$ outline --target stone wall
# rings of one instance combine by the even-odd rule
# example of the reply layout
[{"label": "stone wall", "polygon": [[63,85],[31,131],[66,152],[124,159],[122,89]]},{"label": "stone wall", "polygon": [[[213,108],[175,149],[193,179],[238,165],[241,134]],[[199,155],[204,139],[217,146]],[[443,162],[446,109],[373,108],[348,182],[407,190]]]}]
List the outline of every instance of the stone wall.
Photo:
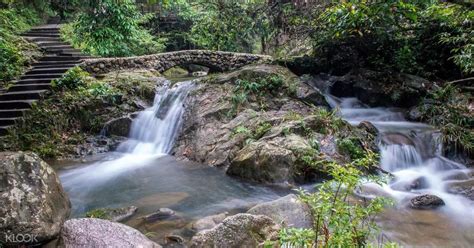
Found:
[{"label": "stone wall", "polygon": [[190,64],[197,64],[209,67],[211,72],[220,72],[234,70],[249,64],[260,63],[267,63],[273,61],[271,56],[240,53],[200,50],[184,50],[186,51],[181,51],[157,54],[143,56],[120,58],[109,58],[89,59],[84,61],[81,65],[83,69],[93,74],[101,74],[116,70],[137,69],[143,69],[148,68],[163,72],[175,66]]}]

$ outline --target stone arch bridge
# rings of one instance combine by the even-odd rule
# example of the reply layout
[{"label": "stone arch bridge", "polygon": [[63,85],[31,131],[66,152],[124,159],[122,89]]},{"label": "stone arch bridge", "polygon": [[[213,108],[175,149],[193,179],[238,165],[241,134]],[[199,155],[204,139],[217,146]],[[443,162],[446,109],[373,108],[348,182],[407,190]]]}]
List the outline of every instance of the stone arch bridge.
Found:
[{"label": "stone arch bridge", "polygon": [[154,69],[160,72],[163,72],[173,67],[182,65],[195,64],[205,66],[209,68],[211,72],[223,72],[237,69],[246,65],[257,63],[267,63],[272,61],[272,56],[240,53],[202,50],[185,50],[181,51],[164,53],[134,57],[116,58],[109,58],[87,59],[80,65],[83,69],[93,74],[101,74],[116,70],[137,69]]}]

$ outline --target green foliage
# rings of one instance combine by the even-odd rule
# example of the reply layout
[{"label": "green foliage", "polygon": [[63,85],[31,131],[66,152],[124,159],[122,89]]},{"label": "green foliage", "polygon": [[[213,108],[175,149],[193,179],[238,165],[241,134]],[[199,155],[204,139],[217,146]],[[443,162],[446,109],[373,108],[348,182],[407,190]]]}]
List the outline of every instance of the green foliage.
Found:
[{"label": "green foliage", "polygon": [[341,128],[345,126],[345,123],[339,115],[338,115],[336,110],[332,111],[328,111],[327,109],[323,108],[318,108],[313,114],[313,116],[315,116],[317,120],[317,126],[313,128],[313,130],[319,133],[326,134],[333,134],[338,132]]},{"label": "green foliage", "polygon": [[337,146],[339,151],[348,155],[349,155],[352,160],[358,159],[362,159],[365,155],[363,148],[359,145],[360,143],[359,139],[355,137],[349,137],[351,138],[346,138],[338,140],[337,142]]},{"label": "green foliage", "polygon": [[[316,56],[325,58],[329,60],[333,57],[351,56],[351,60],[357,56],[356,66],[365,66],[379,69],[388,69],[427,76],[459,77],[461,71],[468,75],[474,72],[473,58],[474,42],[474,10],[458,5],[426,0],[416,1],[390,0],[367,3],[367,1],[358,0],[354,1],[333,2],[328,8],[316,9],[308,16],[296,17],[293,25],[305,27],[313,39]],[[354,54],[347,55],[347,50],[338,48],[349,47]],[[328,66],[336,66],[335,63]]]},{"label": "green foliage", "polygon": [[52,83],[53,88],[62,89],[68,89],[70,90],[75,89],[80,87],[84,87],[87,85],[87,81],[89,81],[90,74],[84,71],[79,67],[74,67],[63,74],[61,78],[53,80]]},{"label": "green foliage", "polygon": [[249,97],[254,97],[258,101],[260,101],[260,105],[263,107],[266,105],[262,101],[263,95],[268,94],[275,95],[279,93],[279,89],[286,87],[284,79],[280,76],[276,75],[273,75],[265,78],[261,78],[257,81],[251,81],[244,79],[240,79],[236,80],[236,86],[233,91],[233,96],[232,94],[231,99],[233,106],[229,114],[233,115],[233,114],[237,113],[242,105],[247,102]]},{"label": "green foliage", "polygon": [[39,22],[39,18],[35,12],[27,8],[19,9],[12,8],[10,9],[0,9],[0,82],[6,82],[11,80],[20,75],[27,65],[28,59],[27,55],[25,53],[29,50],[31,50],[35,47],[30,46],[27,42],[18,36],[20,33],[25,31],[38,22]]},{"label": "green foliage", "polygon": [[272,128],[272,124],[264,121],[265,122],[259,122],[254,132],[253,138],[256,140],[260,139],[261,138]]},{"label": "green foliage", "polygon": [[257,123],[256,127],[252,129],[246,127],[242,125],[238,126],[233,130],[232,135],[232,136],[239,135],[243,135],[245,139],[245,144],[248,144],[261,138],[273,127],[271,123],[264,121],[262,121]]},{"label": "green foliage", "polygon": [[95,218],[104,219],[108,219],[109,217],[107,209],[95,209],[90,211],[89,211],[84,215],[88,218]]},{"label": "green foliage", "polygon": [[421,116],[422,120],[426,121],[440,129],[443,134],[442,138],[445,143],[468,153],[474,153],[474,132],[472,128],[474,125],[474,118],[471,111],[468,108],[470,100],[473,96],[468,93],[462,94],[459,88],[451,84],[449,84],[443,87],[440,87],[430,93],[427,97],[428,104],[424,104],[420,106]]},{"label": "green foliage", "polygon": [[255,44],[262,42],[260,49],[263,50],[265,40],[271,33],[269,22],[266,13],[260,10],[266,6],[266,1],[260,0],[245,1],[205,0],[197,1],[199,10],[194,22],[191,32],[191,38],[197,46],[207,49],[241,52],[253,52],[259,47]]},{"label": "green foliage", "polygon": [[[368,167],[373,166],[373,159],[359,160],[351,164],[341,165],[334,163],[329,163],[329,172],[332,178],[318,186],[317,192],[313,193],[301,191],[301,199],[308,204],[313,214],[314,220],[314,229],[299,229],[291,228],[283,229],[280,233],[280,244],[289,245],[300,247],[363,247],[367,245],[367,241],[370,236],[374,234],[377,228],[374,222],[374,216],[382,210],[390,202],[384,198],[376,198],[368,202],[358,202],[350,201],[350,197],[356,188],[358,188],[362,182],[362,172],[357,168],[361,165]],[[377,183],[381,183],[381,179],[377,178],[370,179]]]},{"label": "green foliage", "polygon": [[104,0],[91,7],[90,10],[80,14],[72,26],[72,28],[66,28],[63,32],[65,38],[70,38],[74,45],[93,55],[106,56],[127,56],[148,54],[159,52],[164,48],[163,44],[163,40],[158,40],[152,36],[149,32],[140,26],[145,18],[138,12],[133,0],[123,0],[119,1],[111,0]]}]

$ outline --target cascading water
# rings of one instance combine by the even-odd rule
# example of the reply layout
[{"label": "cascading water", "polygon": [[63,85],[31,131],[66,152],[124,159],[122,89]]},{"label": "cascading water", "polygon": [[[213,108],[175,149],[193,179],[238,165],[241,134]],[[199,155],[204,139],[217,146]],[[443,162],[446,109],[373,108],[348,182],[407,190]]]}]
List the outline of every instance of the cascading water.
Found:
[{"label": "cascading water", "polygon": [[458,220],[472,223],[474,218],[474,202],[463,196],[450,193],[449,188],[450,183],[456,182],[456,178],[469,173],[465,166],[450,160],[441,155],[441,142],[439,142],[439,132],[428,125],[417,123],[407,122],[400,111],[394,108],[369,108],[355,98],[338,98],[327,94],[328,101],[333,108],[339,108],[340,114],[343,118],[353,125],[357,125],[362,121],[370,121],[380,132],[381,167],[396,177],[389,185],[381,186],[374,184],[365,184],[366,196],[375,196],[366,192],[370,192],[381,195],[390,195],[401,205],[405,206],[411,198],[423,194],[431,194],[442,198],[446,205],[439,210]]},{"label": "cascading water", "polygon": [[94,187],[105,182],[109,179],[113,178],[122,173],[150,164],[151,161],[170,152],[172,148],[181,123],[182,115],[184,111],[183,105],[189,90],[192,86],[192,81],[184,81],[171,88],[166,84],[158,90],[154,100],[153,106],[142,111],[133,122],[129,139],[121,144],[117,150],[122,155],[117,159],[96,163],[89,166],[71,170],[61,175],[61,179],[65,188],[72,188],[76,186],[83,186],[84,181],[88,181],[88,187]]},{"label": "cascading water", "polygon": [[134,121],[131,128],[129,140],[123,143],[119,146],[118,151],[132,154],[153,155],[168,154],[172,149],[178,130],[181,125],[182,115],[184,111],[183,103],[192,84],[189,80],[169,89],[165,88],[166,86],[159,90],[155,97],[153,106],[141,112]]}]

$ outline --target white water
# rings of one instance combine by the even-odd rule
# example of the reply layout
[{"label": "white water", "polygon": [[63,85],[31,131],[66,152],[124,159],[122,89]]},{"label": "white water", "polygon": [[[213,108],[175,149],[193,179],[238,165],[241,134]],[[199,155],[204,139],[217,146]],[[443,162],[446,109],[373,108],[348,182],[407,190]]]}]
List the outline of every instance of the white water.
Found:
[{"label": "white water", "polygon": [[[395,176],[394,180],[387,185],[380,186],[372,183],[365,185],[366,196],[387,195],[395,199],[401,207],[406,206],[411,198],[423,194],[431,194],[442,198],[446,205],[440,208],[443,213],[447,214],[457,221],[471,225],[474,223],[474,202],[464,196],[447,193],[448,184],[454,182],[453,179],[447,180],[453,175],[465,174],[467,170],[465,166],[450,160],[441,155],[441,145],[438,132],[426,124],[408,122],[398,110],[393,108],[369,108],[354,98],[338,98],[327,95],[328,101],[333,108],[338,108],[342,117],[355,126],[362,121],[370,121],[380,132],[382,137],[397,137],[393,142],[380,142],[381,160],[381,167]],[[425,185],[417,188],[412,188],[413,182],[422,178]]]},{"label": "white water", "polygon": [[121,155],[117,158],[107,161],[98,162],[88,166],[67,171],[61,175],[61,179],[65,188],[70,188],[79,187],[85,190],[90,189],[122,174],[150,164],[150,162],[169,153],[173,147],[174,142],[180,126],[184,109],[183,105],[189,90],[192,86],[192,81],[185,81],[178,84],[171,88],[166,85],[159,89],[155,97],[153,106],[142,111],[133,122],[129,139],[121,144],[117,150]]}]

